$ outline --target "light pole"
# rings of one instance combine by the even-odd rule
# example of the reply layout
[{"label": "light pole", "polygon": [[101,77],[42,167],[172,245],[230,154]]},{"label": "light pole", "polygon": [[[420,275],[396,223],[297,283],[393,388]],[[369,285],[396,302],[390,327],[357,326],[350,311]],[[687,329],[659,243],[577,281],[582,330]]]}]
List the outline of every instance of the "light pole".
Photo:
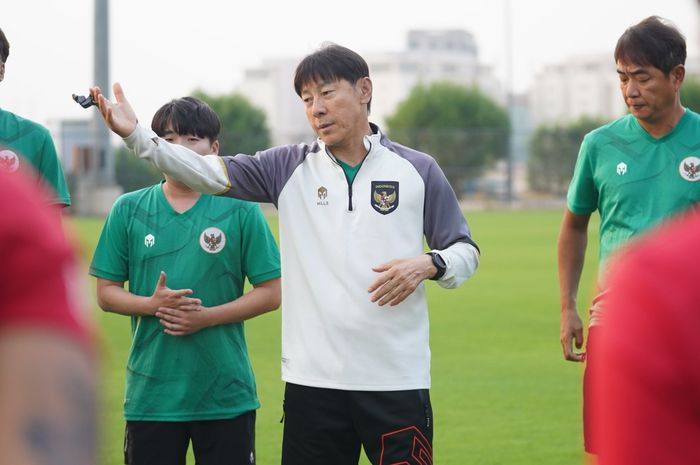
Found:
[{"label": "light pole", "polygon": [[[116,199],[122,192],[121,188],[116,184],[113,153],[110,143],[110,132],[103,122],[99,111],[93,108],[91,117],[88,124],[88,133],[82,147],[89,146],[88,153],[82,152],[86,162],[82,165],[76,181],[74,194],[76,213],[80,215],[106,215]],[[107,95],[109,88],[109,0],[94,0],[94,70],[94,84],[99,86]]]},{"label": "light pole", "polygon": [[505,31],[504,38],[505,36],[506,80],[506,99],[507,111],[509,118],[509,132],[508,141],[506,191],[506,200],[509,205],[513,202],[514,198],[513,180],[514,176],[514,121],[513,75],[512,54],[512,28],[511,5],[510,0],[504,0]]},{"label": "light pole", "polygon": [[[109,0],[95,0],[94,7],[94,83],[101,88],[103,92],[109,95]],[[93,151],[96,163],[95,170],[97,174],[94,180],[100,185],[114,185],[114,163],[110,140],[110,132],[103,122],[100,113],[94,110],[92,119]]]}]

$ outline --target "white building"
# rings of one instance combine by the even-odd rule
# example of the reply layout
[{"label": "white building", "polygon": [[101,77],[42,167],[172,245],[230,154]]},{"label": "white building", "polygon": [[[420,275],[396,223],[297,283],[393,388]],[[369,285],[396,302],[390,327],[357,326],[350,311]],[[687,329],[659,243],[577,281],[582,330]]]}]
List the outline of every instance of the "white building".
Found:
[{"label": "white building", "polygon": [[57,151],[60,155],[62,167],[66,175],[83,175],[88,169],[96,161],[92,159],[93,146],[92,141],[92,128],[90,119],[67,119],[58,121],[57,136],[54,136],[54,140],[57,147]]},{"label": "white building", "polygon": [[530,100],[532,121],[535,126],[544,125],[569,124],[585,116],[608,120],[612,120],[624,114],[626,110],[620,91],[619,80],[613,58],[610,54],[573,57],[565,62],[549,65],[536,74],[530,90]]},{"label": "white building", "polygon": [[406,50],[393,53],[370,53],[365,56],[369,66],[374,89],[373,96],[371,120],[383,126],[386,116],[393,114],[400,102],[407,98],[412,89],[418,84],[427,85],[439,81],[447,81],[468,87],[477,86],[482,92],[501,104],[505,104],[505,95],[500,85],[493,75],[491,68],[481,65],[478,61],[478,50],[472,34],[463,30],[439,30],[435,31],[409,30]]},{"label": "white building", "polygon": [[293,86],[294,73],[299,59],[275,59],[264,61],[259,68],[246,70],[242,83],[238,86],[237,90],[254,105],[265,112],[267,125],[270,131],[273,145],[279,145],[299,143],[303,141],[312,142],[315,138],[304,115],[302,103]]},{"label": "white building", "polygon": [[[362,54],[368,63],[373,84],[373,95],[370,120],[383,127],[386,116],[395,112],[398,104],[407,97],[415,85],[443,81],[448,81],[467,86],[476,85],[487,95],[502,104],[506,101],[504,95],[490,68],[479,64],[476,44],[471,33],[463,30],[414,31],[408,33],[406,50],[398,52],[374,53]],[[300,58],[286,60],[282,59],[265,61],[259,68],[248,70],[237,90],[266,113],[274,145],[313,140],[314,136],[309,130],[301,102],[293,88],[293,75]]]},{"label": "white building", "polygon": [[[621,92],[620,83],[612,53],[572,57],[563,62],[546,66],[536,75],[530,90],[530,106],[534,126],[545,125],[567,125],[585,116],[597,118],[603,121],[611,121],[625,114],[627,110]],[[694,57],[686,60],[687,75],[697,76],[699,70],[698,59]]]}]

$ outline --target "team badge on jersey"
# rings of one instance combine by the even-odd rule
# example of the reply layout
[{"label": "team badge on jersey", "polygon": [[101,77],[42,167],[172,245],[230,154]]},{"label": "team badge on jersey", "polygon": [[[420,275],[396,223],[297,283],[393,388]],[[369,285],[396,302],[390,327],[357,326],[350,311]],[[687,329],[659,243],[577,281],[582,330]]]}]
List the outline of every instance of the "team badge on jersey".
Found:
[{"label": "team badge on jersey", "polygon": [[399,183],[395,181],[371,181],[371,205],[376,211],[384,215],[391,213],[396,210],[399,204]]},{"label": "team badge on jersey", "polygon": [[200,235],[199,242],[203,250],[209,253],[219,253],[224,247],[226,243],[226,238],[223,232],[219,228],[213,227],[205,229]]},{"label": "team badge on jersey", "polygon": [[16,153],[10,150],[0,150],[0,169],[7,172],[11,173],[17,171],[19,168],[19,158]]},{"label": "team badge on jersey", "polygon": [[144,238],[144,245],[149,248],[153,247],[155,243],[155,237],[151,234],[147,234]]},{"label": "team badge on jersey", "polygon": [[687,180],[693,182],[700,180],[700,158],[693,156],[687,156],[679,165],[679,172],[682,177]]},{"label": "team badge on jersey", "polygon": [[616,171],[618,175],[622,175],[626,174],[627,170],[627,166],[624,162],[620,162],[616,167]]}]

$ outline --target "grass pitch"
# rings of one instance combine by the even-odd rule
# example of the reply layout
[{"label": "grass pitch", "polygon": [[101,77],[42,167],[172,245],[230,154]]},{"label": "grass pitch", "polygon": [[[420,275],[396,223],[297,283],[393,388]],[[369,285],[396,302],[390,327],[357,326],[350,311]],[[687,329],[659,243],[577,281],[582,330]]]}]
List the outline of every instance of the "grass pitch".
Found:
[{"label": "grass pitch", "polygon": [[[443,290],[434,283],[427,282],[430,305],[432,360],[432,400],[435,418],[434,463],[442,465],[554,465],[583,463],[581,431],[581,387],[582,365],[564,361],[559,343],[559,304],[556,264],[556,244],[562,211],[500,211],[466,213],[474,238],[482,249],[481,264],[475,276],[457,290]],[[257,462],[261,465],[279,464],[282,430],[281,424],[283,384],[280,378],[280,311],[246,322],[248,342],[262,404],[257,421]],[[130,342],[129,318],[101,312],[94,302],[94,277],[88,279],[90,299],[100,333],[102,438],[100,465],[122,465],[123,420],[122,409],[126,359]],[[75,219],[69,222],[87,267],[99,235],[103,219]],[[591,297],[597,260],[597,223],[595,219],[589,227],[589,249],[579,296],[580,312],[583,316]],[[276,216],[270,216],[270,223],[276,233]],[[370,464],[363,456],[361,465]]]}]

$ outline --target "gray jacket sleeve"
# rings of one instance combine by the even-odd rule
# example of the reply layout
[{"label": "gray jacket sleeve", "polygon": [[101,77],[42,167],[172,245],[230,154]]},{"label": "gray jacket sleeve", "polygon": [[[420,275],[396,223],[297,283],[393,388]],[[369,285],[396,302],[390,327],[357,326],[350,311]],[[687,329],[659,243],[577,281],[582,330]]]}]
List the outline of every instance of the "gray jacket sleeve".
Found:
[{"label": "gray jacket sleeve", "polygon": [[425,182],[426,194],[424,216],[424,230],[427,241],[433,252],[438,252],[447,265],[445,274],[437,281],[439,285],[445,288],[456,288],[475,273],[480,261],[480,250],[471,236],[471,232],[454,192],[443,172],[435,161],[431,158],[424,161],[424,166],[419,170]]}]

